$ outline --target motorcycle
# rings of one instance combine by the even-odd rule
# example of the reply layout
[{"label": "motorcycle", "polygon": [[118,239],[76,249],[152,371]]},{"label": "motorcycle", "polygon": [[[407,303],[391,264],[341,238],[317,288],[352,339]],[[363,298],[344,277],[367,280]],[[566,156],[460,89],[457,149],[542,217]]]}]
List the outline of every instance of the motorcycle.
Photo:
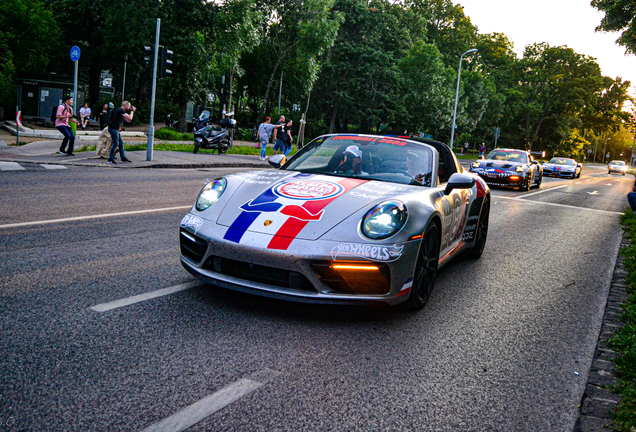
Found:
[{"label": "motorcycle", "polygon": [[173,128],[177,128],[179,123],[178,120],[172,120],[172,118],[171,114],[167,114],[165,124],[168,127]]},{"label": "motorcycle", "polygon": [[193,153],[197,153],[200,148],[207,149],[217,150],[219,154],[225,154],[232,145],[232,135],[229,130],[235,127],[237,123],[235,119],[224,118],[219,121],[219,127],[215,127],[210,124],[210,112],[206,110],[201,112],[200,116],[195,122],[193,132],[195,140]]}]

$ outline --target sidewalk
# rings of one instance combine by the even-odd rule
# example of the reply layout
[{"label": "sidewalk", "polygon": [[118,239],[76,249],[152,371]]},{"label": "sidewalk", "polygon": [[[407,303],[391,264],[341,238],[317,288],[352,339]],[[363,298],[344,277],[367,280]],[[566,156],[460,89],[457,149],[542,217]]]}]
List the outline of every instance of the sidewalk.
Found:
[{"label": "sidewalk", "polygon": [[[147,151],[126,151],[126,157],[133,162],[128,164],[107,165],[106,159],[98,157],[93,151],[83,152],[75,152],[75,156],[57,154],[61,140],[45,140],[33,142],[19,147],[9,146],[4,141],[0,140],[0,160],[11,162],[26,163],[49,164],[71,166],[83,166],[117,168],[201,168],[224,167],[269,168],[267,161],[260,161],[258,155],[222,155],[201,153],[197,154],[173,151],[154,151],[152,161],[147,161]],[[75,150],[84,146],[94,144],[83,140],[75,141]]]}]

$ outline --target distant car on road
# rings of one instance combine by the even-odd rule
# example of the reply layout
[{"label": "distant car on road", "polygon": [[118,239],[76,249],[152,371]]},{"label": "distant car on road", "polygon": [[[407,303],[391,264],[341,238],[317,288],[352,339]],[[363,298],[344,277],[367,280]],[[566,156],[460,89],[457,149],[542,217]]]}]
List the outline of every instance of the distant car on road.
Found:
[{"label": "distant car on road", "polygon": [[582,165],[575,160],[570,158],[566,158],[554,157],[550,161],[543,164],[543,175],[548,176],[576,178],[580,178],[582,167]]},{"label": "distant car on road", "polygon": [[611,161],[608,166],[608,174],[617,173],[624,175],[626,174],[628,168],[625,162],[621,161]]},{"label": "distant car on road", "polygon": [[487,155],[485,160],[479,160],[472,163],[470,171],[480,176],[489,186],[498,186],[516,188],[525,191],[529,190],[533,186],[541,187],[543,168],[526,150],[512,149],[497,149],[492,151]]},{"label": "distant car on road", "polygon": [[303,302],[326,303],[380,302],[392,305],[403,303],[409,309],[422,308],[430,295],[439,267],[461,253],[477,259],[482,253],[487,237],[490,202],[490,190],[483,180],[464,171],[451,150],[444,144],[426,139],[365,135],[338,134],[317,137],[286,162],[282,154],[269,158],[270,165],[280,169],[233,174],[211,181],[202,189],[194,205],[180,223],[181,264],[196,277],[219,286],[259,295]]}]

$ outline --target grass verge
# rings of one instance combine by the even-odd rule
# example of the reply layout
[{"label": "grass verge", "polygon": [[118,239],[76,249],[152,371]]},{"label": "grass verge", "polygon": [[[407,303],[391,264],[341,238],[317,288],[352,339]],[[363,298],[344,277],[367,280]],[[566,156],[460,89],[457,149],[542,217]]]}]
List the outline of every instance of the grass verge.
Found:
[{"label": "grass verge", "polygon": [[[153,146],[153,151],[174,151],[191,153],[193,150],[193,144],[187,144],[155,143]],[[260,155],[260,149],[256,149],[254,146],[240,145],[236,145],[228,150],[227,154],[252,155]],[[147,150],[147,144],[124,144],[125,151],[143,151]],[[96,151],[96,145],[88,145],[74,151],[79,152],[92,152]],[[216,150],[200,149],[197,153],[205,153],[209,154],[216,153]],[[296,154],[297,149],[293,148],[290,155]],[[268,147],[268,155],[272,155],[272,150]]]},{"label": "grass verge", "polygon": [[636,215],[628,208],[621,218],[621,222],[626,228],[627,235],[632,244],[620,252],[625,256],[624,264],[628,273],[626,290],[629,296],[627,300],[622,306],[624,310],[622,317],[624,325],[608,342],[610,347],[616,351],[617,357],[614,361],[618,375],[620,379],[614,389],[621,397],[621,401],[617,408],[614,419],[616,423],[615,431],[624,432],[636,432]]}]

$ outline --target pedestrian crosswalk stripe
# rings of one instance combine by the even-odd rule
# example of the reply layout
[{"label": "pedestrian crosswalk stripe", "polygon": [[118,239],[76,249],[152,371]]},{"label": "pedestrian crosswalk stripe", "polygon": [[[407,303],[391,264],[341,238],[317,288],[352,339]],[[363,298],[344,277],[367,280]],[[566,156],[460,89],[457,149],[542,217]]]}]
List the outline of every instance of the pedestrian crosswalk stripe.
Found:
[{"label": "pedestrian crosswalk stripe", "polygon": [[0,171],[13,171],[26,170],[19,163],[15,162],[6,162],[0,161]]},{"label": "pedestrian crosswalk stripe", "polygon": [[62,169],[66,169],[68,168],[62,165],[55,165],[45,164],[41,164],[41,166],[49,170]]}]

